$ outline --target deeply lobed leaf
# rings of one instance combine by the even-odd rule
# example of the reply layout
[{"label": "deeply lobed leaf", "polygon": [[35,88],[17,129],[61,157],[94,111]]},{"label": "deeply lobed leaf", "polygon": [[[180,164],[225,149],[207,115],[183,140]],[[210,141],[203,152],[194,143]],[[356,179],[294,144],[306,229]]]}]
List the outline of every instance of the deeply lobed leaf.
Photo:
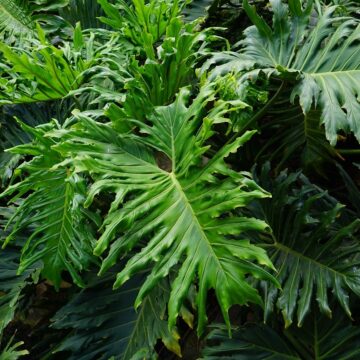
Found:
[{"label": "deeply lobed leaf", "polygon": [[319,125],[324,124],[326,136],[332,145],[336,144],[338,131],[353,132],[356,138],[360,141],[359,120],[358,116],[360,108],[358,99],[360,75],[360,66],[358,61],[360,28],[359,19],[337,15],[338,6],[325,7],[324,11],[316,12],[313,8],[313,1],[308,1],[305,8],[300,0],[289,0],[288,5],[279,0],[270,1],[273,14],[272,27],[257,13],[255,7],[249,5],[248,1],[244,0],[244,9],[254,25],[245,30],[245,39],[239,42],[240,47],[240,54],[233,53],[215,54],[203,69],[204,71],[215,63],[220,66],[215,67],[213,76],[229,72],[240,72],[240,82],[256,79],[259,73],[262,72],[273,78],[279,78],[292,84],[291,101],[298,97],[300,104],[305,115],[315,108],[321,110]]},{"label": "deeply lobed leaf", "polygon": [[[214,133],[211,127],[226,120],[223,113],[211,112],[206,117],[202,116],[204,106],[215,98],[211,88],[204,88],[188,108],[187,104],[189,93],[187,89],[182,90],[173,104],[156,108],[154,114],[150,116],[147,123],[131,120],[138,126],[143,136],[132,134],[120,134],[112,129],[111,124],[101,124],[79,114],[79,123],[67,133],[65,142],[55,147],[64,155],[71,156],[78,172],[88,171],[95,180],[88,203],[101,191],[113,191],[116,196],[103,226],[103,233],[96,246],[95,253],[100,256],[111,245],[110,250],[102,265],[101,274],[107,270],[129,251],[141,245],[141,250],[132,257],[117,277],[115,288],[119,287],[136,273],[154,263],[152,270],[141,288],[136,303],[137,307],[162,278],[166,277],[175,265],[180,265],[177,277],[173,282],[169,302],[169,326],[174,325],[183,301],[191,284],[198,278],[198,289],[197,302],[199,314],[198,328],[199,334],[203,331],[206,319],[206,301],[208,290],[214,289],[226,323],[230,323],[228,311],[233,304],[244,304],[249,301],[262,304],[258,292],[247,283],[248,275],[276,282],[260,265],[273,267],[264,250],[253,245],[242,235],[245,230],[264,231],[267,227],[266,223],[255,219],[234,216],[232,210],[243,207],[255,199],[269,196],[245,173],[236,173],[225,164],[225,157],[234,152],[255,133],[250,131],[228,144],[203,165],[203,156],[208,148],[205,141]],[[160,152],[168,158],[171,165],[169,171],[164,170],[156,164],[155,152]],[[241,108],[247,105],[237,104]],[[51,136],[58,136],[55,131]]]},{"label": "deeply lobed leaf", "polygon": [[[266,201],[255,210],[255,214],[262,214],[273,230],[273,239],[267,243],[263,243],[278,271],[276,276],[282,287],[282,293],[271,284],[263,284],[265,303],[265,319],[274,311],[275,306],[282,312],[286,327],[290,325],[295,317],[300,327],[303,323],[305,318],[309,313],[312,301],[316,299],[321,312],[331,317],[332,311],[330,307],[331,299],[329,295],[330,289],[335,298],[347,314],[351,316],[349,301],[350,295],[360,296],[360,278],[358,270],[358,259],[360,248],[356,238],[360,225],[359,219],[352,221],[341,221],[342,205],[298,174],[283,172],[271,184],[267,168],[263,167],[259,183],[273,193],[274,200]],[[300,184],[297,188],[296,182]]]}]

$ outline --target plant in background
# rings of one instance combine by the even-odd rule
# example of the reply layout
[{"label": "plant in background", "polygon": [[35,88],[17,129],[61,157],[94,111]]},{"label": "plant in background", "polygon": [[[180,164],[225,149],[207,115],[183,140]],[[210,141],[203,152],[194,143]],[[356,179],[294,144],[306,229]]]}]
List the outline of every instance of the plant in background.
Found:
[{"label": "plant in background", "polygon": [[360,223],[359,219],[348,222],[343,213],[345,208],[324,191],[310,183],[304,175],[297,173],[288,174],[285,170],[271,183],[269,179],[269,167],[264,165],[259,178],[259,183],[272,193],[273,199],[258,205],[253,210],[254,214],[262,215],[273,230],[270,238],[260,246],[266,248],[269,255],[278,270],[276,277],[281,284],[282,292],[268,284],[263,283],[265,303],[264,316],[267,320],[275,305],[282,313],[286,327],[290,326],[296,315],[298,327],[301,327],[315,298],[321,312],[331,317],[332,313],[329,302],[328,293],[330,288],[332,292],[331,301],[337,300],[345,312],[351,317],[349,305],[349,291],[360,296],[360,274],[356,271],[358,266],[357,261],[360,249],[356,236]]},{"label": "plant in background", "polygon": [[[358,128],[359,24],[352,2],[280,0],[250,2],[153,0],[42,1],[6,1],[0,1],[0,8],[12,16],[0,15],[1,40],[0,45],[0,174],[1,178],[0,205],[0,306],[1,360],[30,356],[42,359],[174,359],[268,358],[285,359],[358,359],[359,311],[357,300],[360,295],[358,193]],[[223,8],[231,8],[234,13],[230,20],[221,18]],[[238,33],[243,35],[231,50],[226,35],[232,41]],[[209,8],[211,19],[197,18]],[[221,26],[225,24],[237,32],[229,35]],[[233,24],[231,19],[246,19]]]}]

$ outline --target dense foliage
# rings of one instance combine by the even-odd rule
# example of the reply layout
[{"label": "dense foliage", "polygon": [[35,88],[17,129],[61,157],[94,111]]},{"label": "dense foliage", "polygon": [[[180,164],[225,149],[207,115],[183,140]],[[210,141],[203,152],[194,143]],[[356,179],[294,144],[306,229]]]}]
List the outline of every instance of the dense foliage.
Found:
[{"label": "dense foliage", "polygon": [[360,134],[360,20],[357,2],[341,0],[235,1],[213,0],[0,0],[0,253],[0,360],[23,359],[199,359],[359,359],[360,312],[358,301],[360,294],[360,202],[358,162]]}]

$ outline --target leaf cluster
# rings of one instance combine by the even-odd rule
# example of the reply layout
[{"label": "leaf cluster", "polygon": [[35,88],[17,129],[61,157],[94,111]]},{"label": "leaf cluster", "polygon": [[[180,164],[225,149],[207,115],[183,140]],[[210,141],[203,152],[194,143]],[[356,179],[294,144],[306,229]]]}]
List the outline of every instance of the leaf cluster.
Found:
[{"label": "leaf cluster", "polygon": [[[352,1],[271,0],[268,6],[259,1],[108,0],[88,1],[0,0],[0,241],[0,308],[1,360],[37,355],[42,359],[170,359],[176,357],[214,359],[358,359],[360,275],[358,157],[360,72],[359,55],[360,25]],[[30,340],[24,338],[21,327],[24,317],[34,312],[34,299],[50,296],[49,288],[63,296],[60,304],[32,324]],[[229,21],[220,16],[230,9],[235,13]],[[223,26],[238,29],[229,37]],[[44,339],[32,345],[31,336]],[[242,17],[247,20],[232,23]]]}]

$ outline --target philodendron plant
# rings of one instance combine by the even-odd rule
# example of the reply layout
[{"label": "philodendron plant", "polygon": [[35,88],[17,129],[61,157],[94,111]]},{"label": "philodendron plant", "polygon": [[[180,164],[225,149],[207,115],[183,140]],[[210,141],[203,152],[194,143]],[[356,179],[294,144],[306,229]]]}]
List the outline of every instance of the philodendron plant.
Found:
[{"label": "philodendron plant", "polygon": [[[287,0],[256,1],[118,0],[89,1],[89,13],[83,0],[39,1],[0,0],[0,238],[3,246],[0,255],[0,359],[30,358],[91,360],[106,359],[230,359],[357,359],[360,353],[357,299],[360,295],[359,246],[358,166],[356,160],[359,135],[360,24],[351,1]],[[223,18],[230,11],[237,14],[231,22]],[[230,34],[223,24],[237,30]]]}]

